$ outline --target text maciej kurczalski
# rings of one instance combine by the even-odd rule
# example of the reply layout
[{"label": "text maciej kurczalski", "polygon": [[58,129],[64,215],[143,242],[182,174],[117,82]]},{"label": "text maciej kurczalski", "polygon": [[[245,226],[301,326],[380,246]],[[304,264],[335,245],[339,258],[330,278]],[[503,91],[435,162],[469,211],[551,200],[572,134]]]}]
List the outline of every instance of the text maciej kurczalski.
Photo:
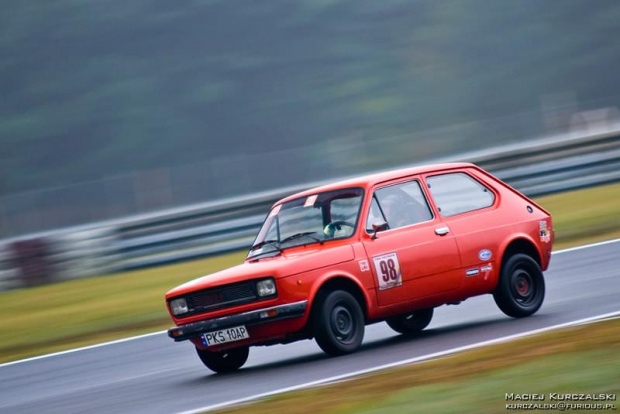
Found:
[{"label": "text maciej kurczalski", "polygon": [[517,393],[505,393],[505,400],[508,401],[583,401],[616,401],[617,397],[616,394],[609,394],[569,393],[527,393],[523,394]]}]

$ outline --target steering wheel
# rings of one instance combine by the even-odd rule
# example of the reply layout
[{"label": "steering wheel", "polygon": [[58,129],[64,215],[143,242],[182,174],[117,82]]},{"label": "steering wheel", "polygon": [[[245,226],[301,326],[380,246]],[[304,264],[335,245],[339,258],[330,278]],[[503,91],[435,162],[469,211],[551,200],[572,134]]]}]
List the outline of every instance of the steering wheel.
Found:
[{"label": "steering wheel", "polygon": [[324,234],[329,237],[333,238],[336,231],[338,230],[342,230],[342,226],[347,226],[352,228],[353,230],[355,227],[355,225],[349,222],[343,220],[340,220],[332,222],[325,226],[324,230]]}]

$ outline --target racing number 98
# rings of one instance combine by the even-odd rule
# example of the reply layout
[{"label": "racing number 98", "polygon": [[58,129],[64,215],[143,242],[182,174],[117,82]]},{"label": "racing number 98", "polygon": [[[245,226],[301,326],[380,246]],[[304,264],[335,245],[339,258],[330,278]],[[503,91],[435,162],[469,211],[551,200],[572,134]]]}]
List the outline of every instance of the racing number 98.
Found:
[{"label": "racing number 98", "polygon": [[380,261],[379,265],[381,270],[382,276],[384,282],[389,282],[390,280],[395,281],[397,280],[397,273],[394,260],[390,258],[391,259]]}]

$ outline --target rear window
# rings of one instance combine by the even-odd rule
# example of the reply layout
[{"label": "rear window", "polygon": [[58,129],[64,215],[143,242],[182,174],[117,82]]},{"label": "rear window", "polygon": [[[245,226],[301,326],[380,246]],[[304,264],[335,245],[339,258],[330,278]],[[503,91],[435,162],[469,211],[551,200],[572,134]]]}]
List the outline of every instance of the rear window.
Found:
[{"label": "rear window", "polygon": [[450,173],[428,177],[426,181],[431,194],[442,216],[451,216],[492,206],[495,200],[495,196],[492,191],[470,176],[464,173]]}]

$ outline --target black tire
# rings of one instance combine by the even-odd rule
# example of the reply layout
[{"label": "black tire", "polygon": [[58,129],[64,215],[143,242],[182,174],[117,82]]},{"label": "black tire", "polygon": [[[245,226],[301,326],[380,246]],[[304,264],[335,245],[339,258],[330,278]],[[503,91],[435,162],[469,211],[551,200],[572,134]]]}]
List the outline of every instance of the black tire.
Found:
[{"label": "black tire", "polygon": [[245,347],[234,348],[219,352],[215,352],[196,348],[197,354],[205,366],[216,373],[222,373],[234,371],[240,368],[247,361],[249,353],[249,347],[245,346]]},{"label": "black tire", "polygon": [[320,294],[317,298],[313,314],[313,330],[316,341],[320,347],[325,353],[336,356],[351,353],[358,349],[363,339],[365,325],[364,316],[360,305],[356,299],[348,292],[340,290],[336,290],[325,294]]},{"label": "black tire", "polygon": [[429,308],[415,311],[407,314],[397,315],[386,320],[387,324],[395,331],[404,335],[413,336],[420,333],[425,328],[429,325],[433,316],[434,308]]},{"label": "black tire", "polygon": [[543,274],[537,262],[529,256],[525,254],[516,254],[512,256],[503,264],[498,285],[493,294],[494,299],[499,308],[507,315],[515,318],[526,317],[531,315],[538,311],[543,302],[545,294],[545,284]]}]

